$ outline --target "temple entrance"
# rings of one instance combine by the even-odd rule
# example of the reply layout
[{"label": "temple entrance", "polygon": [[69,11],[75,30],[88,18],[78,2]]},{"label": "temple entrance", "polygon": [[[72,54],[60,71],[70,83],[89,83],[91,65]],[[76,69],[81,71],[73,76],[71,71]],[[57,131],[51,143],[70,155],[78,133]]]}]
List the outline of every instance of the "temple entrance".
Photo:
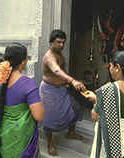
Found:
[{"label": "temple entrance", "polygon": [[[77,77],[77,79],[82,80],[85,82],[88,88],[94,90],[103,84],[109,81],[109,76],[108,71],[105,67],[105,66],[109,61],[113,52],[121,47],[119,43],[120,43],[121,38],[123,41],[123,36],[120,32],[124,32],[124,27],[119,30],[121,26],[124,26],[123,23],[124,12],[122,7],[121,9],[122,4],[114,1],[101,0],[100,2],[96,0],[92,2],[93,1],[87,0],[87,1],[77,0],[79,1],[72,0],[72,6],[71,27],[70,60],[70,70],[71,74]],[[121,34],[117,35],[117,33],[118,32]]]}]

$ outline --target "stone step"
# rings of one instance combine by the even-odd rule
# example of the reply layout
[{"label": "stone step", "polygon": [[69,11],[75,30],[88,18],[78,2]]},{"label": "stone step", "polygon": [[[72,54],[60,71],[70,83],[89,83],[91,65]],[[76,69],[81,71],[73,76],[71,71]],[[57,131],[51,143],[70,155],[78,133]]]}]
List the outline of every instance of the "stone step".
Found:
[{"label": "stone step", "polygon": [[67,130],[61,131],[63,132],[58,132],[54,133],[55,137],[55,141],[57,150],[58,156],[54,157],[48,155],[47,148],[46,137],[45,139],[44,133],[41,127],[40,130],[40,157],[43,158],[89,158],[91,150],[92,143],[93,139],[94,132],[93,131],[93,125],[92,121],[88,120],[84,120],[79,122],[78,122],[76,126],[76,131],[81,134],[83,135],[84,139],[82,141],[66,139],[65,137]]}]

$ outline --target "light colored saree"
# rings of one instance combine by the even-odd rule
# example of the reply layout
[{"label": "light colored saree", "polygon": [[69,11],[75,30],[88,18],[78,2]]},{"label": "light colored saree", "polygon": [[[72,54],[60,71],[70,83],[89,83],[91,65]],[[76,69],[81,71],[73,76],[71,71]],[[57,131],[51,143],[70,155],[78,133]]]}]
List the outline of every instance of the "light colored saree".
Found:
[{"label": "light colored saree", "polygon": [[20,105],[10,106],[5,106],[4,112],[1,129],[0,130],[0,138],[1,142],[0,151],[2,157],[5,158],[35,158],[37,157],[38,145],[38,132],[37,128],[36,123],[32,117],[31,113],[29,109],[28,105],[24,104],[18,104]]},{"label": "light colored saree", "polygon": [[93,142],[91,154],[90,158],[120,158],[124,157],[124,119],[121,118],[120,111],[120,93],[119,88],[117,82],[113,82],[115,83],[109,83],[103,86],[96,91],[97,97],[97,103],[95,106],[95,111],[99,113],[99,121],[95,123],[95,129],[94,127],[95,133],[94,140]]}]

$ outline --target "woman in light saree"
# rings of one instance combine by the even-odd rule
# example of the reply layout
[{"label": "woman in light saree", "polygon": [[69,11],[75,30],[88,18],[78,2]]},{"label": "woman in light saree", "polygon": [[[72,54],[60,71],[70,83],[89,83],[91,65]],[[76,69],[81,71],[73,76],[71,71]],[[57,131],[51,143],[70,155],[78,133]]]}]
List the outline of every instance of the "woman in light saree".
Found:
[{"label": "woman in light saree", "polygon": [[27,63],[27,48],[24,46],[18,43],[14,43],[5,49],[5,53],[3,57],[3,62],[0,63],[0,83],[2,86],[0,92],[0,156],[3,158],[37,158],[38,154],[38,134],[37,121],[39,121],[43,120],[44,110],[44,108],[40,100],[38,88],[36,84],[35,80],[32,79],[23,75],[22,74],[22,70],[23,71]]},{"label": "woman in light saree", "polygon": [[101,87],[97,90],[95,94],[91,91],[87,92],[87,93],[86,97],[93,101],[95,103],[94,108],[92,111],[92,119],[96,121],[95,126],[95,134],[90,158],[123,158],[124,156],[124,51],[118,51],[116,52],[115,52],[112,58],[111,62],[109,66],[109,69],[112,79],[116,81],[111,83],[111,82]]}]

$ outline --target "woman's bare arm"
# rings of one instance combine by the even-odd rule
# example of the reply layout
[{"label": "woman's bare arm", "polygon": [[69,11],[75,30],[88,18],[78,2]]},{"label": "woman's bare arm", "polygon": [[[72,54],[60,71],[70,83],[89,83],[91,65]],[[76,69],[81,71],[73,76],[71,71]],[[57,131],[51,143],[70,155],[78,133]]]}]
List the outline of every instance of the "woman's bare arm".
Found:
[{"label": "woman's bare arm", "polygon": [[44,117],[44,107],[42,103],[40,102],[32,104],[31,103],[30,108],[31,112],[34,119],[38,121],[42,121]]}]

